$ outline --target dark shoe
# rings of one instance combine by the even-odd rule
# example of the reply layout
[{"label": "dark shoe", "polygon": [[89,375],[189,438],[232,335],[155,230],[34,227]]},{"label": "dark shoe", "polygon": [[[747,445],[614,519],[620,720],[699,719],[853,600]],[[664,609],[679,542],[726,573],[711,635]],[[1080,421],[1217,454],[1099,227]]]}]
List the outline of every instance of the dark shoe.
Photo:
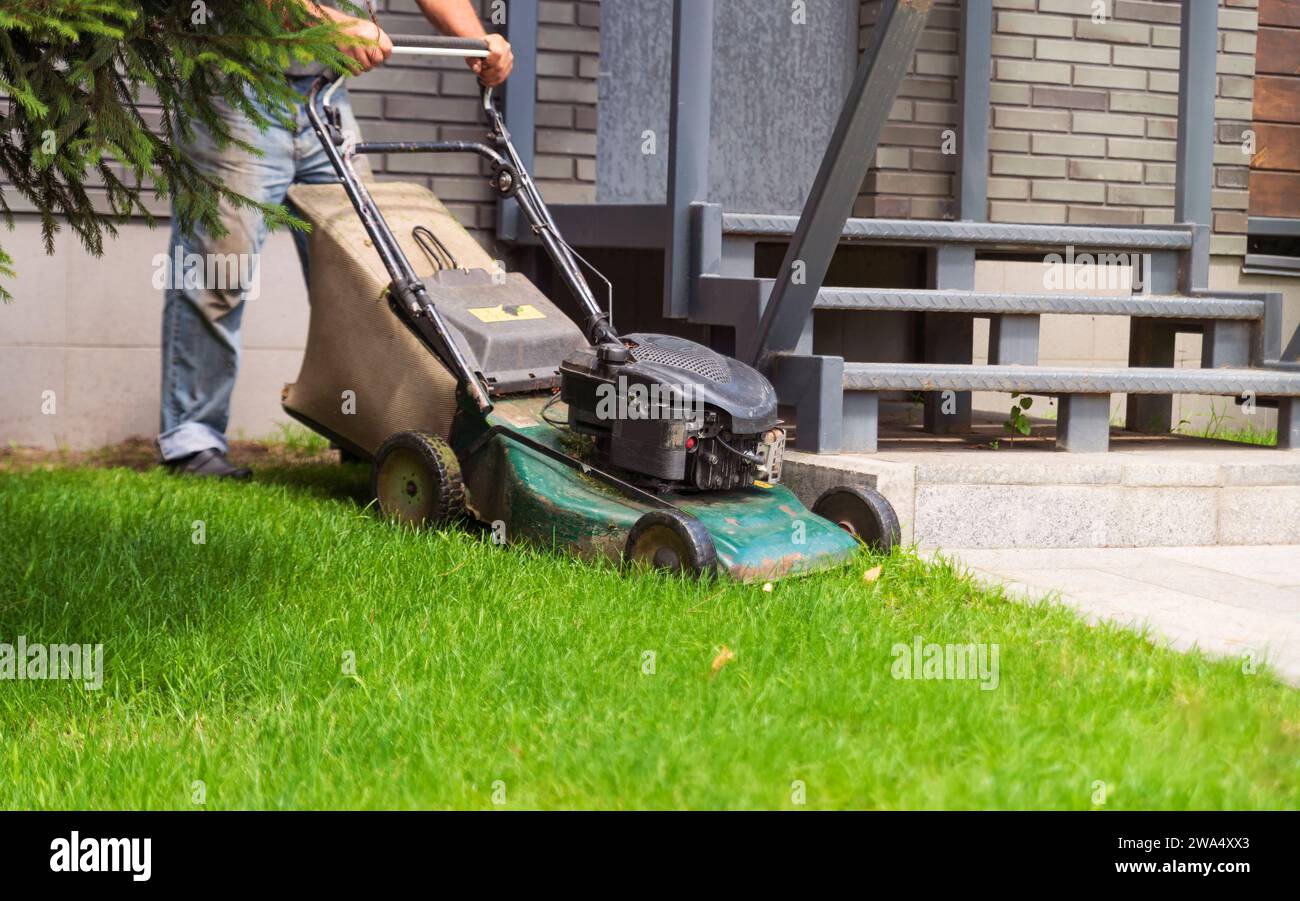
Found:
[{"label": "dark shoe", "polygon": [[165,461],[165,465],[171,470],[173,474],[239,480],[246,480],[252,477],[252,471],[245,467],[236,467],[231,464],[224,453],[216,449],[206,449],[192,455],[171,461]]}]

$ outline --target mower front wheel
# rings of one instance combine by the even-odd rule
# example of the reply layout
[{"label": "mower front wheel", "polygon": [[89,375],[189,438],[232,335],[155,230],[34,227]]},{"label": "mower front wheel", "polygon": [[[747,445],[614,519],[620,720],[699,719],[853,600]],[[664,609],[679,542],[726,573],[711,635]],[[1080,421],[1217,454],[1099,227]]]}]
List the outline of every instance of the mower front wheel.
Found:
[{"label": "mower front wheel", "polygon": [[864,486],[848,485],[827,489],[812,506],[812,512],[834,523],[878,552],[887,553],[901,542],[901,526],[892,505],[878,490]]},{"label": "mower front wheel", "polygon": [[435,528],[449,524],[462,515],[464,508],[464,492],[459,464],[450,446],[439,437],[423,432],[407,431],[391,435],[377,451],[372,472],[372,488],[382,515],[406,525]]},{"label": "mower front wheel", "polygon": [[645,514],[638,519],[629,533],[623,557],[627,563],[644,565],[674,573],[680,573],[699,578],[715,575],[717,565],[716,549],[712,537],[700,521],[675,510],[656,510]]}]

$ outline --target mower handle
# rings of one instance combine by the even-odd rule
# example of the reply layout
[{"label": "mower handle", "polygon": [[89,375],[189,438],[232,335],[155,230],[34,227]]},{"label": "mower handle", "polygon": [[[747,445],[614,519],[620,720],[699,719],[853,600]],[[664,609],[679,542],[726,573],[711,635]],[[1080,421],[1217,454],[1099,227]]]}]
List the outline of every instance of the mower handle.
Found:
[{"label": "mower handle", "polygon": [[464,58],[487,58],[490,52],[486,40],[472,38],[417,35],[390,35],[394,54],[455,57]]}]

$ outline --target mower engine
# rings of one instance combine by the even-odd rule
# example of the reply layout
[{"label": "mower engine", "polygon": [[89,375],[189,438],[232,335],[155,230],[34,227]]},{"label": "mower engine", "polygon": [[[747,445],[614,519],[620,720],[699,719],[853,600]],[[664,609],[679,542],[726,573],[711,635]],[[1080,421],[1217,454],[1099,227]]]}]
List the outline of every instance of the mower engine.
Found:
[{"label": "mower engine", "polygon": [[755,369],[694,342],[665,334],[634,334],[622,338],[619,344],[607,343],[573,352],[560,366],[562,400],[568,405],[570,428],[595,438],[600,461],[632,473],[650,485],[701,490],[728,490],[747,486],[756,481],[779,482],[786,433],[778,425],[777,396],[771,384]]}]

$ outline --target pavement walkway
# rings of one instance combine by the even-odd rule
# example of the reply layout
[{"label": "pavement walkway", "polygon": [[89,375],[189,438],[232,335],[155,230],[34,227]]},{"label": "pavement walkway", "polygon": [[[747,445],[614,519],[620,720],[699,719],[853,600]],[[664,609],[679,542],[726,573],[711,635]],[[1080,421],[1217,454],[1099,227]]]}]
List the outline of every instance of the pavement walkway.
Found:
[{"label": "pavement walkway", "polygon": [[1266,661],[1287,681],[1300,687],[1300,545],[1194,547],[1006,549],[943,550],[942,556],[959,559],[978,578],[1003,583],[1014,593],[1037,599],[1050,594],[1092,619],[1102,618],[1128,625],[1147,624],[1177,649],[1199,648],[1209,653],[1240,658],[1253,653],[1256,661]]}]

